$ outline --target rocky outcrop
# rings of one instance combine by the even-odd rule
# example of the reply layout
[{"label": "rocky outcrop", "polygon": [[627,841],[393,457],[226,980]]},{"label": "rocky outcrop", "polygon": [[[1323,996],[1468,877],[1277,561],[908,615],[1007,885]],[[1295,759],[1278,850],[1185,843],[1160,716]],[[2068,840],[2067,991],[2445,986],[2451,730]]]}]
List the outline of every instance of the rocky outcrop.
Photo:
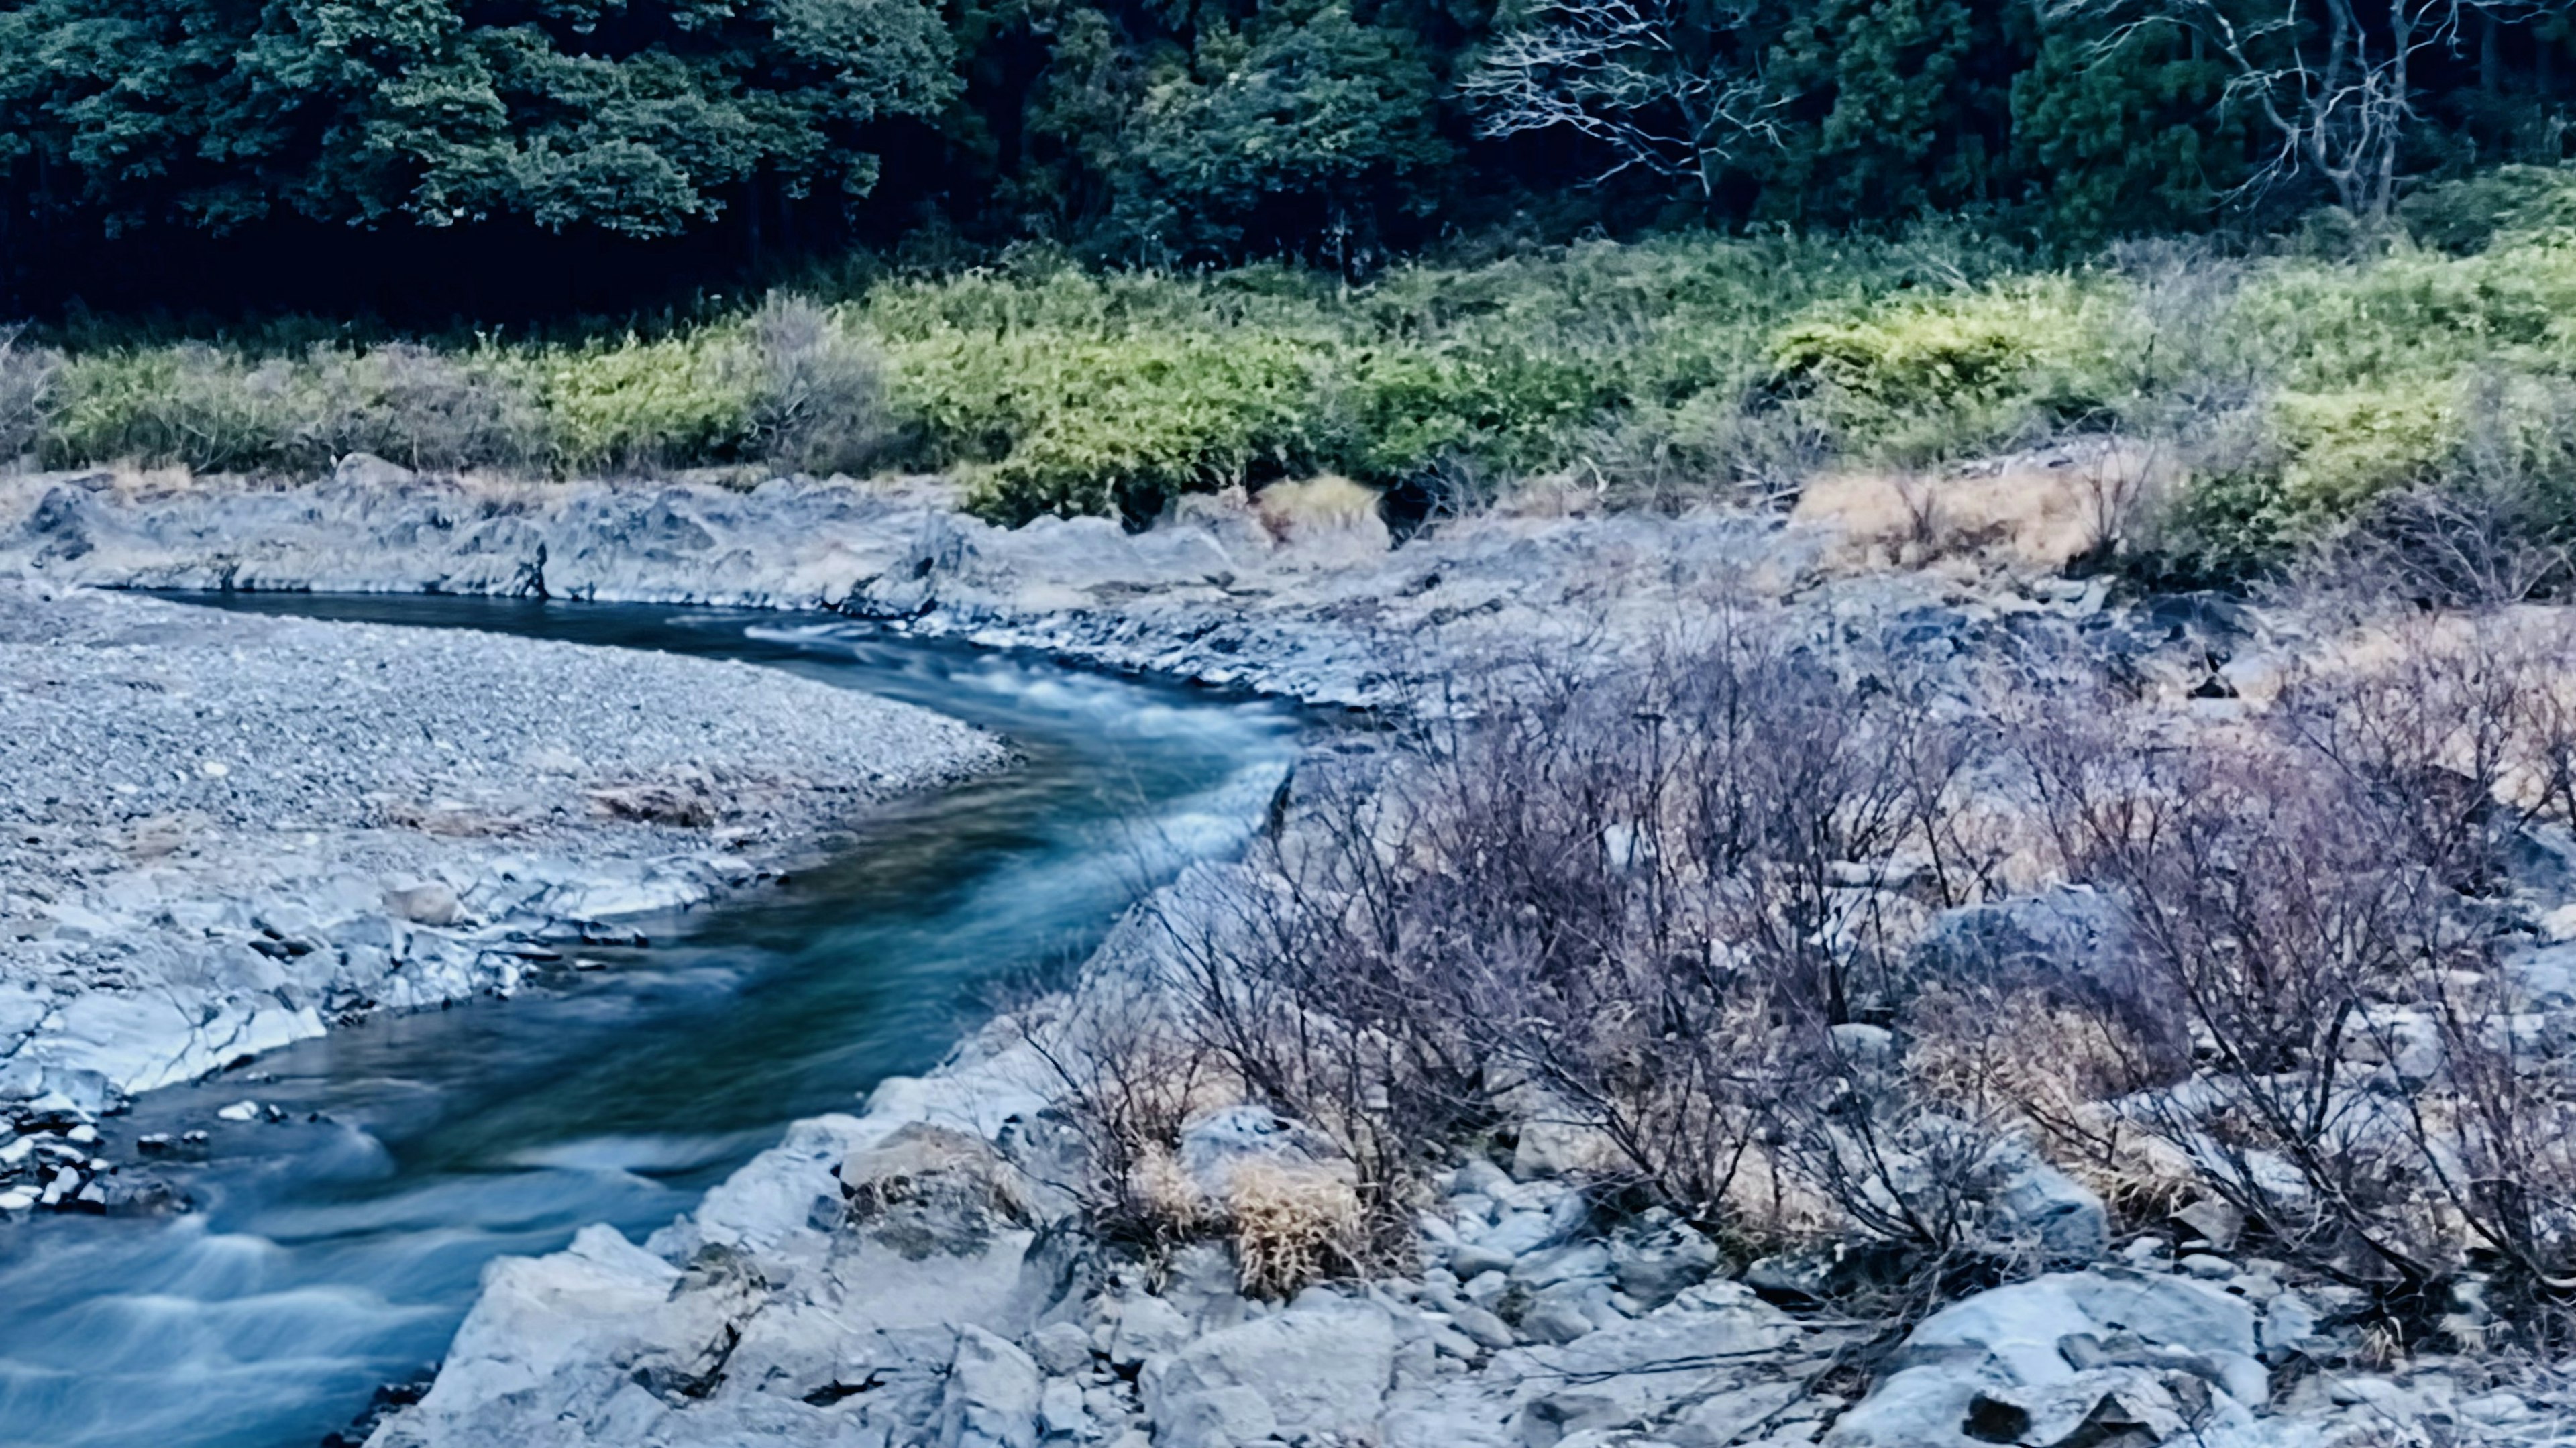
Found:
[{"label": "rocky outcrop", "polygon": [[1377,521],[1364,515],[1324,529],[1277,530],[1241,501],[1194,499],[1167,525],[1131,536],[1110,520],[1043,518],[1020,529],[999,529],[957,512],[950,488],[927,480],[885,486],[782,478],[746,492],[699,484],[526,483],[476,479],[334,479],[283,488],[216,479],[175,482],[96,472],[0,478],[0,569],[93,586],[483,594],[832,609],[914,633],[1037,650],[1091,664],[1341,704],[1383,701],[1402,666],[1405,642],[1436,626],[1520,643],[1597,624],[1604,608],[1651,619],[1676,593],[1744,576],[1775,587],[1816,557],[1820,542],[1763,518],[1475,523],[1393,554]]}]

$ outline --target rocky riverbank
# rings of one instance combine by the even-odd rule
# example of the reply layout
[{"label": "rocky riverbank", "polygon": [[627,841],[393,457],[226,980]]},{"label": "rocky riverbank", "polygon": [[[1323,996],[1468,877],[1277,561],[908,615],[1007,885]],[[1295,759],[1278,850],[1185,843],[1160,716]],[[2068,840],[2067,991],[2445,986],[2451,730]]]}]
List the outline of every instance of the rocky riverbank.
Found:
[{"label": "rocky riverbank", "polygon": [[0,570],[101,587],[458,593],[833,610],[914,634],[1034,650],[1079,663],[1331,704],[1382,704],[1404,692],[1409,647],[1435,631],[1456,644],[1631,630],[1671,616],[1674,600],[1730,576],[1775,589],[1817,562],[1826,535],[1755,517],[1476,520],[1392,552],[1379,519],[1328,494],[1292,505],[1278,488],[1261,503],[1194,498],[1170,524],[1132,536],[1107,519],[1044,519],[1012,531],[958,513],[953,489],[935,479],[883,484],[781,479],[744,492],[703,484],[546,483],[419,477],[362,459],[331,480],[291,487],[100,472],[0,478]]},{"label": "rocky riverbank", "polygon": [[[1170,937],[1135,919],[1086,966],[1075,996],[986,1030],[929,1079],[886,1082],[861,1115],[810,1119],[641,1246],[596,1227],[558,1255],[497,1263],[428,1395],[372,1427],[379,1446],[752,1442],[1217,1448],[1328,1444],[1724,1448],[1741,1444],[2350,1447],[2446,1443],[2576,1443],[2576,1403],[2561,1367],[2394,1344],[2352,1312],[2352,1291],[2265,1258],[2205,1202],[2115,1244],[2102,1200],[2035,1161],[1988,1202],[1985,1228],[2053,1269],[1952,1304],[1901,1333],[1831,1311],[1832,1257],[1726,1264],[1729,1248],[1666,1216],[1613,1211],[1586,1187],[1584,1141],[1535,1116],[1449,1161],[1417,1218],[1411,1272],[1309,1287],[1285,1303],[1250,1294],[1222,1244],[1138,1257],[1092,1236],[1067,1185],[1082,1178],[1055,1067],[1085,1049],[1076,1023],[1151,998]],[[1400,706],[1460,661],[1517,649],[1631,649],[1724,598],[1758,601],[1810,642],[1867,639],[1933,680],[1933,695],[1980,710],[2100,668],[2181,727],[2226,729],[2277,687],[2284,658],[2315,642],[2286,621],[2206,598],[2111,607],[2103,583],[1960,568],[1870,574],[1831,567],[1832,534],[1763,517],[1476,519],[1390,552],[1376,521],[1312,505],[1210,501],[1141,536],[1092,520],[998,530],[955,514],[942,488],[778,481],[746,493],[701,486],[527,485],[413,478],[360,462],[334,481],[301,490],[93,474],[0,483],[0,565],[94,584],[465,591],[829,608],[905,630],[1324,702]],[[1192,1192],[1214,1204],[1244,1163],[1330,1174],[1296,1124],[1221,1105],[1183,1127],[1178,1158]],[[2022,922],[2032,960],[2092,951],[2083,922],[2039,918],[2023,900],[1962,930]],[[1838,1045],[1884,1063],[1904,1048],[1884,1030],[1848,1026]],[[1211,868],[1163,897],[1171,910],[1235,887]],[[2576,1003],[2562,981],[2536,1023],[2553,1032]],[[2484,1308],[2470,1299],[2444,1319],[2474,1337]]]},{"label": "rocky riverbank", "polygon": [[[1824,1311],[1815,1294],[1832,1260],[1775,1258],[1730,1275],[1720,1245],[1666,1213],[1609,1210],[1534,1130],[1501,1156],[1471,1150],[1435,1176],[1439,1196],[1418,1214],[1415,1273],[1311,1286],[1285,1302],[1248,1295],[1224,1246],[1194,1244],[1154,1265],[1092,1239],[1064,1183],[1078,1179],[1080,1146],[1050,1109],[1077,1009],[1058,1005],[981,1032],[932,1077],[885,1082],[861,1115],[810,1119],[642,1246],[595,1227],[557,1255],[498,1263],[429,1392],[374,1427],[370,1448],[778,1443],[1148,1448],[1730,1448],[1753,1444],[1939,1448],[2005,1443],[2067,1448],[2364,1448],[2576,1444],[2576,1379],[2540,1364],[2418,1353],[2392,1369],[2384,1345],[2338,1319],[2358,1295],[2233,1250],[2235,1224],[2204,1213],[2111,1250],[2099,1200],[2044,1168],[2000,1232],[2045,1225],[2062,1267],[1952,1304],[1890,1342],[1885,1325]],[[1207,1112],[1184,1129],[1179,1162],[1211,1203],[1250,1165],[1329,1171],[1294,1124],[1240,1105]],[[1095,956],[1080,988],[1125,1004],[1173,963],[1161,928],[1132,920]],[[1165,892],[1166,909],[1228,884],[1214,866]]]},{"label": "rocky riverbank", "polygon": [[28,1130],[0,1151],[0,1208],[121,1206],[134,1183],[97,1170],[71,1130],[135,1092],[193,1078],[378,1009],[410,1010],[513,989],[531,972],[576,967],[583,945],[634,940],[636,923],[761,880],[888,798],[1003,764],[1000,742],[932,713],[745,665],[483,635],[252,617],[40,583],[0,583],[0,1112]]}]

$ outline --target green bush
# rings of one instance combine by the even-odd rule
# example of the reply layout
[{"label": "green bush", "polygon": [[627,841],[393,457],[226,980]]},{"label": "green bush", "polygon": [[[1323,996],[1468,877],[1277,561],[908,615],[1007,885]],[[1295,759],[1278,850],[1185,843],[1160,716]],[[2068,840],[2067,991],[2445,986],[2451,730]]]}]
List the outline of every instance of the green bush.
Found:
[{"label": "green bush", "polygon": [[696,337],[643,341],[631,335],[617,342],[541,353],[524,361],[545,412],[554,467],[562,473],[627,472],[729,459],[745,451],[754,431],[755,385],[727,339]]},{"label": "green bush", "polygon": [[2023,443],[2048,430],[2096,417],[2117,399],[2119,366],[2112,347],[2121,302],[2115,288],[2082,277],[2040,276],[1933,296],[1906,296],[1876,305],[1835,305],[1783,328],[1770,349],[1772,385],[1782,392],[1810,396],[1847,451],[1913,464]]}]

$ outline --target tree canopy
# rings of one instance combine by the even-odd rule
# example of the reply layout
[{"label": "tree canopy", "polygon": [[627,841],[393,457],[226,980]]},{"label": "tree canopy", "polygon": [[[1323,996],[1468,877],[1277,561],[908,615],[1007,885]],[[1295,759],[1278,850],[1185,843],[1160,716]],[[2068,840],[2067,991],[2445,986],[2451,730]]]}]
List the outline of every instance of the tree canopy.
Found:
[{"label": "tree canopy", "polygon": [[1667,225],[1865,227],[1954,212],[1995,230],[2075,244],[2336,202],[2383,215],[2412,183],[2500,161],[2562,161],[2576,74],[2565,13],[2551,4],[2412,0],[1681,0],[715,0],[0,0],[0,301],[61,295],[126,247],[180,260],[221,239],[341,236],[345,250],[468,233],[643,251],[709,279],[759,253],[922,242],[982,249],[1039,240],[1105,261],[1186,264],[1285,255],[1353,270],[1446,235],[1562,236]]}]

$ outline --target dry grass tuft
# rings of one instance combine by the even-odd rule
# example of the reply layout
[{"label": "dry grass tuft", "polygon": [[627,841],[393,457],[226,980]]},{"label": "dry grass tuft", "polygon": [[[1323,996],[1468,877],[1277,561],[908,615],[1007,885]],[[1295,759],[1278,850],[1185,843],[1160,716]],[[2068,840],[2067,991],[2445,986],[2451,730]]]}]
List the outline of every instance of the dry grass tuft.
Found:
[{"label": "dry grass tuft", "polygon": [[1353,1270],[1363,1258],[1365,1237],[1360,1200],[1351,1182],[1330,1170],[1255,1160],[1236,1167],[1228,1184],[1226,1211],[1233,1225],[1242,1291],[1252,1296],[1287,1297],[1311,1282]]}]

